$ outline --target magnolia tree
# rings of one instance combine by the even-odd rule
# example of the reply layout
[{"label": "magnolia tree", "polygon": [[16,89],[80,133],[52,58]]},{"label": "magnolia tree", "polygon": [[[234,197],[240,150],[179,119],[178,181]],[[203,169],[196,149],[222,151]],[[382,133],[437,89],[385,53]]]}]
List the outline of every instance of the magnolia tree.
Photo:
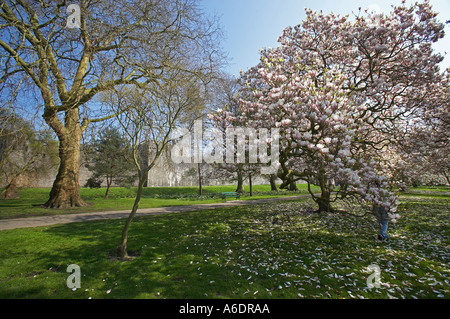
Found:
[{"label": "magnolia tree", "polygon": [[307,10],[307,18],[300,26],[286,28],[279,39],[280,47],[261,51],[261,62],[241,76],[241,90],[239,96],[240,114],[222,111],[222,119],[250,128],[280,128],[280,160],[279,177],[292,176],[320,186],[320,195],[311,194],[318,205],[319,211],[333,211],[332,202],[339,199],[353,199],[366,206],[378,205],[392,211],[396,209],[396,199],[389,189],[389,179],[381,174],[381,157],[387,146],[402,137],[397,130],[425,108],[432,109],[430,105],[435,93],[430,87],[439,85],[443,78],[438,65],[443,59],[439,54],[434,54],[431,45],[443,36],[444,25],[436,20],[436,16],[428,2],[409,7],[403,6],[395,7],[389,15],[357,15],[353,21],[347,16],[319,13]]}]

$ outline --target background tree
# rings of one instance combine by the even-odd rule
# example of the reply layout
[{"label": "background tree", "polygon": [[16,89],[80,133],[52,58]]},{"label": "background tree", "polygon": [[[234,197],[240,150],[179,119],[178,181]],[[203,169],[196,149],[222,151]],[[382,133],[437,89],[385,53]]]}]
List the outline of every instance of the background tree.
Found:
[{"label": "background tree", "polygon": [[0,14],[2,65],[0,80],[2,98],[30,100],[30,94],[36,96],[37,104],[29,106],[29,112],[35,113],[39,105],[43,105],[43,117],[48,126],[58,135],[60,166],[48,200],[45,205],[52,208],[61,208],[86,205],[79,195],[80,140],[82,134],[89,124],[117,116],[113,111],[98,107],[94,100],[97,95],[123,85],[142,86],[157,81],[167,70],[183,68],[183,64],[175,63],[173,57],[177,56],[179,60],[188,59],[198,72],[210,70],[219,51],[214,48],[218,35],[215,22],[208,21],[198,8],[195,0],[106,0],[102,1],[82,0],[76,1],[80,8],[80,20],[77,28],[67,28],[67,7],[74,1],[58,0],[2,0]]},{"label": "background tree", "polygon": [[128,141],[119,130],[118,128],[110,127],[103,130],[93,144],[88,146],[85,152],[87,159],[86,167],[93,173],[93,178],[105,177],[107,187],[105,194],[105,199],[108,198],[111,185],[115,183],[119,185],[131,185],[135,181],[137,177],[135,173],[134,164],[129,159],[129,155],[131,151],[131,147]]},{"label": "background tree", "polygon": [[421,114],[412,121],[403,129],[404,137],[398,148],[398,153],[402,155],[398,164],[395,168],[396,176],[399,181],[409,185],[417,185],[423,182],[445,183],[450,186],[450,70],[446,70],[445,81],[429,89],[435,91],[434,98],[429,100]]},{"label": "background tree", "polygon": [[[229,122],[227,118],[219,116],[212,116],[217,111],[221,116],[222,109],[225,108],[227,112],[236,116],[240,112],[237,98],[239,89],[239,84],[237,79],[226,74],[220,74],[215,80],[212,91],[209,108],[210,113],[207,119],[207,128],[212,135],[221,134],[223,138],[217,146],[221,148],[224,155],[226,154],[227,147],[234,147],[233,154],[235,152],[237,144],[235,140],[232,145],[226,145],[226,131],[228,127],[234,127],[233,123]],[[218,179],[224,181],[231,181],[236,182],[236,193],[245,193],[244,181],[248,176],[245,163],[237,163],[234,161],[231,163],[225,163],[223,157],[219,163],[211,163],[214,169],[209,172],[209,177],[213,179]]]},{"label": "background tree", "polygon": [[0,136],[0,185],[5,186],[0,194],[5,196],[5,198],[9,198],[15,188],[19,186],[27,186],[33,179],[40,176],[44,176],[57,166],[58,162],[57,149],[57,143],[53,138],[49,131],[36,131],[30,123],[19,117],[6,109],[1,109],[0,114],[1,129]]}]

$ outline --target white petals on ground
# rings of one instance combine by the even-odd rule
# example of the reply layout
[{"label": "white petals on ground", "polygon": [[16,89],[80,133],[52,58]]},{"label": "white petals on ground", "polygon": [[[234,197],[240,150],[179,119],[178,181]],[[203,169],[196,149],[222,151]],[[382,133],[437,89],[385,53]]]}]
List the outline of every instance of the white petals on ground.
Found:
[{"label": "white petals on ground", "polygon": [[[258,205],[236,209],[236,214],[221,220],[207,223],[196,230],[196,234],[190,237],[192,245],[204,247],[203,263],[213,264],[228,270],[234,278],[240,278],[241,284],[235,289],[236,294],[250,298],[259,298],[293,296],[300,298],[352,298],[356,299],[375,298],[422,298],[429,296],[430,288],[434,293],[434,298],[445,298],[449,297],[448,264],[449,253],[448,246],[448,237],[439,231],[419,229],[411,229],[417,222],[408,219],[418,217],[405,215],[396,225],[390,225],[389,232],[391,239],[386,242],[377,242],[376,237],[377,232],[375,219],[339,214],[315,214],[306,202],[289,202],[283,203]],[[371,273],[367,271],[367,265],[376,264],[381,268],[380,288],[368,289],[367,280]],[[427,223],[442,227],[441,215],[433,223],[433,218],[427,219]],[[198,274],[209,278],[204,269],[199,267]],[[436,211],[420,212],[435,217]],[[219,280],[215,278],[215,284],[219,285]],[[438,204],[437,210],[443,209]]]}]

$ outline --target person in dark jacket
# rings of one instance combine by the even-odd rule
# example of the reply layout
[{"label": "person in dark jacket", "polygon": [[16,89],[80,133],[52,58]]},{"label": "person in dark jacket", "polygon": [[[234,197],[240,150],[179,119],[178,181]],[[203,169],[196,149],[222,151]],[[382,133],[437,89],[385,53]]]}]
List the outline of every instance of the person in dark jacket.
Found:
[{"label": "person in dark jacket", "polygon": [[389,218],[388,212],[381,206],[374,206],[374,210],[373,210],[378,222],[380,229],[380,231],[377,236],[378,240],[382,241],[388,238],[387,231],[388,226]]}]

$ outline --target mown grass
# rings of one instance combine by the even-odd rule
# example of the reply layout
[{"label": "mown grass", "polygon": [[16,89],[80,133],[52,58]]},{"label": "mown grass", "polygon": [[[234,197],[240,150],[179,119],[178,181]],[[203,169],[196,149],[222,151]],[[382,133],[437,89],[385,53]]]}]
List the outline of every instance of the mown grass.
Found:
[{"label": "mown grass", "polygon": [[[49,189],[41,188],[29,188],[20,190],[19,198],[13,199],[0,199],[0,219],[68,214],[94,212],[116,210],[129,210],[132,208],[136,194],[136,188],[112,188],[110,192],[109,199],[104,199],[105,192],[104,188],[95,189],[85,188],[80,189],[81,196],[90,206],[77,208],[63,209],[47,209],[39,206],[48,201]],[[198,187],[154,187],[144,188],[142,198],[140,204],[140,208],[147,208],[214,203],[222,201],[220,194],[223,192],[230,192],[235,191],[236,186],[232,185],[225,185],[221,186],[205,186],[203,189],[203,196],[198,196]],[[299,192],[293,192],[284,191],[274,192],[270,192],[270,185],[255,185],[253,188],[254,192],[251,198],[248,192],[240,197],[244,200],[296,195],[307,193],[306,185],[299,184]]]},{"label": "mown grass", "polygon": [[[119,241],[123,220],[98,221],[27,229],[0,231],[0,298],[246,298],[449,298],[450,249],[449,198],[411,197],[404,196],[400,208],[402,217],[398,223],[389,227],[390,240],[378,243],[375,238],[377,231],[373,218],[359,218],[349,215],[312,213],[314,206],[310,199],[278,203],[265,204],[137,218],[132,224],[129,236],[129,249],[137,254],[132,260],[124,262],[114,258],[114,250]],[[81,289],[71,290],[66,285],[68,264],[78,264],[81,268]],[[367,279],[372,273],[366,268],[373,263],[381,268],[381,285],[379,289],[367,287]]]}]

